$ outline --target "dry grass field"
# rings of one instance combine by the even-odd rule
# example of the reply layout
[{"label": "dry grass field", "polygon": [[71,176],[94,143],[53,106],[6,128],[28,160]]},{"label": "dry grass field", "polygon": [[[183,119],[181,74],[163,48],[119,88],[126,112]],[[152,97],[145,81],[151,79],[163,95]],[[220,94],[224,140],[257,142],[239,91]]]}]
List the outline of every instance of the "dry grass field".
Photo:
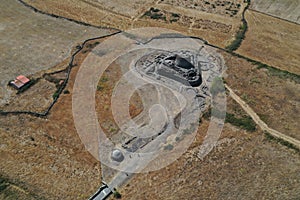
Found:
[{"label": "dry grass field", "polygon": [[46,79],[41,79],[28,90],[20,94],[14,94],[14,92],[11,96],[11,99],[9,103],[2,106],[0,108],[1,109],[5,111],[16,111],[14,110],[23,111],[29,111],[38,112],[42,113],[44,111],[49,107],[53,100],[52,96],[55,92],[56,90],[55,84],[52,83],[45,80]]},{"label": "dry grass field", "polygon": [[111,26],[114,24],[113,28],[126,29],[130,26],[131,17],[122,14],[118,14],[110,11],[108,13],[107,9],[100,4],[94,1],[88,0],[85,1],[81,0],[68,0],[64,1],[56,0],[43,0],[45,1],[37,0],[39,1],[31,0],[23,0],[27,3],[42,11],[60,16],[61,16],[79,21],[84,22],[98,26]]},{"label": "dry grass field", "polygon": [[265,122],[272,128],[292,137],[300,139],[300,126],[299,122],[300,108],[300,95],[299,78],[296,82],[290,79],[283,74],[279,74],[275,71],[264,69],[265,68],[259,69],[257,65],[254,65],[243,59],[235,57],[227,53],[221,51],[228,68],[227,68],[225,80],[230,87],[235,90],[235,91],[261,118]]},{"label": "dry grass field", "polygon": [[100,185],[101,177],[100,163],[95,160],[85,149],[80,140],[76,132],[73,122],[71,108],[71,95],[64,95],[53,111],[54,114],[44,119],[37,118],[24,115],[14,116],[0,117],[1,126],[0,131],[1,142],[0,149],[0,175],[7,178],[27,191],[38,196],[48,199],[87,199],[96,189]]},{"label": "dry grass field", "polygon": [[160,2],[158,3],[169,4],[174,6],[178,6],[193,9],[198,11],[202,11],[204,12],[217,14],[228,17],[236,17],[240,15],[243,10],[243,0],[232,1],[228,0],[213,0],[209,1],[203,0],[160,0]]},{"label": "dry grass field", "polygon": [[2,38],[0,44],[0,50],[1,54],[0,59],[1,64],[0,67],[0,82],[1,86],[0,91],[0,104],[7,103],[11,92],[7,86],[8,81],[13,79],[20,74],[27,75],[31,75],[40,71],[48,69],[60,63],[68,57],[70,56],[72,48],[86,39],[103,35],[110,33],[110,30],[100,29],[80,25],[66,20],[58,19],[37,13],[21,4],[16,0],[8,1],[0,0],[1,5],[0,10],[1,23],[0,24],[0,38]]},{"label": "dry grass field", "polygon": [[[78,69],[84,59],[90,51],[89,46],[93,46],[93,42],[87,44],[81,53],[77,55],[74,61],[75,66],[70,75],[70,80],[66,90],[71,93],[65,94],[63,93],[49,115],[44,118],[33,117],[26,115],[16,115],[0,116],[0,136],[1,140],[0,145],[0,178],[4,177],[12,184],[22,188],[22,191],[16,192],[11,196],[15,189],[10,187],[0,192],[0,198],[23,199],[87,199],[98,187],[101,183],[101,168],[100,164],[84,147],[76,131],[73,120],[72,113],[72,89]],[[32,98],[40,99],[42,97],[33,93],[41,90],[38,88],[31,88],[22,94],[29,104]],[[39,102],[40,109],[47,106],[47,102]],[[52,94],[42,94],[48,98],[52,98]],[[14,102],[17,104],[25,100],[19,99]],[[100,42],[103,40],[93,41]],[[45,83],[44,86],[50,85]],[[25,108],[30,110],[30,107]]]},{"label": "dry grass field", "polygon": [[[119,130],[118,126],[115,122],[114,117],[112,113],[111,103],[111,99],[115,85],[119,82],[121,77],[124,73],[124,70],[128,71],[128,69],[121,68],[120,64],[113,62],[107,69],[104,73],[97,86],[96,99],[96,110],[98,117],[99,123],[101,127],[106,134],[108,138],[112,138],[112,136],[116,134]],[[137,92],[132,96],[131,96],[129,108],[130,116],[133,118],[139,114],[140,114],[143,109],[143,105],[140,97]]]},{"label": "dry grass field", "polygon": [[[210,154],[201,161],[197,156],[209,124],[207,113],[202,119],[195,139],[188,151],[170,165],[160,170],[143,174],[137,174],[119,190],[125,200],[144,199],[150,200],[163,199],[294,199],[300,199],[300,153],[268,137],[256,126],[247,121],[255,130],[248,130],[231,122],[226,122],[219,141]],[[72,101],[73,87],[78,70],[93,48],[106,39],[89,41],[75,58],[69,82],[48,116],[41,118],[25,115],[0,115],[0,199],[68,199],[72,200],[87,199],[99,188],[103,177],[110,176],[101,172],[101,165],[87,150],[77,134],[72,115]],[[111,29],[93,28],[34,12],[15,0],[8,1],[0,0],[1,8],[0,36],[6,40],[0,40],[1,84],[6,85],[8,80],[21,73],[40,79],[38,83],[19,95],[5,86],[0,88],[0,110],[27,110],[42,112],[52,101],[52,96],[56,89],[56,82],[66,79],[66,71],[55,72],[66,68],[72,52],[76,51],[76,45],[86,38],[104,35],[115,31]],[[59,0],[26,0],[24,1],[45,12],[100,26],[109,26],[124,30],[137,27],[156,26],[173,29],[189,35],[199,36],[220,47],[226,47],[233,38],[241,23],[241,13],[246,5],[243,0],[156,0],[129,1]],[[265,68],[261,68],[248,61],[219,49],[215,50],[223,56],[227,69],[224,79],[227,85],[231,88],[273,129],[300,140],[300,125],[298,119],[300,115],[300,79],[292,79],[285,73]],[[300,50],[299,25],[265,15],[249,9],[246,13],[249,29],[238,53],[281,69],[300,74]],[[98,83],[95,96],[96,102],[95,108],[101,126],[109,137],[118,137],[118,128],[113,118],[111,106],[111,96],[115,85],[127,70],[129,60],[121,58],[111,63]],[[250,119],[239,105],[227,96],[227,114],[240,118]],[[132,118],[142,112],[144,108],[138,92],[130,98],[129,111]],[[150,88],[144,87],[139,90],[150,100],[157,98]],[[261,1],[254,0],[254,6]],[[102,49],[96,52],[101,54]]]},{"label": "dry grass field", "polygon": [[118,0],[111,1],[101,0],[96,1],[90,0],[86,0],[83,2],[93,3],[96,5],[101,6],[103,10],[108,10],[108,11],[116,13],[122,15],[132,18],[132,19],[139,15],[143,9],[155,4],[156,2],[156,0],[132,0],[128,1]]},{"label": "dry grass field", "polygon": [[[158,171],[141,174],[136,174],[131,181],[120,190],[123,199],[133,200],[136,199],[145,199],[149,200],[164,199],[169,200],[192,199],[266,199],[270,198],[277,199],[297,199],[300,195],[298,188],[300,187],[300,167],[299,154],[275,143],[267,140],[260,131],[255,131],[250,133],[226,123],[219,140],[218,144],[210,154],[202,160],[197,159],[197,153],[202,140],[201,135],[206,132],[208,125],[208,121],[203,121],[199,128],[199,133],[194,142],[186,153],[173,163],[167,167]],[[228,99],[228,112],[236,114],[240,108],[232,99]]]},{"label": "dry grass field", "polygon": [[[196,36],[200,37],[206,40],[210,43],[223,47],[227,46],[232,40],[241,23],[240,21],[240,17],[224,17],[218,14],[211,13],[205,12],[200,12],[197,10],[188,8],[172,6],[168,4],[159,4],[154,7],[149,8],[142,17],[134,22],[134,27],[153,26],[159,26],[167,28],[176,30],[184,34]],[[210,34],[207,34],[208,30]]]},{"label": "dry grass field", "polygon": [[281,69],[289,71],[293,73],[300,74],[300,34],[300,26],[295,24],[272,17],[250,10],[246,12],[246,19],[248,22],[249,28],[246,34],[246,37],[241,46],[237,52],[241,54],[251,58]]},{"label": "dry grass field", "polygon": [[[201,37],[213,44],[223,47],[227,46],[234,38],[236,32],[241,24],[242,12],[246,5],[243,1],[226,1],[214,2],[207,4],[201,0],[196,2],[188,1],[187,2],[177,1],[174,4],[170,1],[159,1],[145,0],[135,4],[135,1],[126,2],[114,1],[105,1],[97,2],[89,0],[68,0],[63,2],[56,0],[25,0],[25,2],[45,12],[58,15],[99,26],[107,26],[124,30],[141,27],[163,27],[179,31],[183,33]],[[153,13],[149,15],[150,10],[159,10],[159,13]],[[210,34],[206,33],[210,30]]]},{"label": "dry grass field", "polygon": [[299,24],[300,24],[300,6],[299,1],[295,0],[252,0],[251,3],[251,9],[253,9],[274,16],[287,20],[295,22]]},{"label": "dry grass field", "polygon": [[139,199],[155,200],[160,199],[172,200],[191,199],[267,199],[271,198],[276,199],[297,199],[299,196],[299,155],[281,146],[269,142],[259,133],[249,134],[237,130],[233,127],[226,125],[223,134],[227,136],[223,138],[225,142],[217,147],[204,161],[196,160],[193,149],[191,149],[179,159],[164,169],[146,174],[137,174],[120,192],[124,199],[132,200]]}]

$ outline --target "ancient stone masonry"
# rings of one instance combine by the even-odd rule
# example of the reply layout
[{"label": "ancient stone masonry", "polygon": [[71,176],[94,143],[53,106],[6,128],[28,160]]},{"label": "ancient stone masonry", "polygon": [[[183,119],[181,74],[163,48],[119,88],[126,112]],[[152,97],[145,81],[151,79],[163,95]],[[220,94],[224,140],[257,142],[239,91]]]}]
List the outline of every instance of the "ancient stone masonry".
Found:
[{"label": "ancient stone masonry", "polygon": [[198,87],[202,84],[202,80],[201,69],[200,65],[197,63],[196,58],[192,53],[188,51],[174,52],[163,52],[159,51],[152,54],[149,54],[141,58],[136,64],[136,68],[140,68],[147,75],[156,77],[156,79],[160,79],[162,76],[174,81],[180,82],[182,84],[186,86]]}]

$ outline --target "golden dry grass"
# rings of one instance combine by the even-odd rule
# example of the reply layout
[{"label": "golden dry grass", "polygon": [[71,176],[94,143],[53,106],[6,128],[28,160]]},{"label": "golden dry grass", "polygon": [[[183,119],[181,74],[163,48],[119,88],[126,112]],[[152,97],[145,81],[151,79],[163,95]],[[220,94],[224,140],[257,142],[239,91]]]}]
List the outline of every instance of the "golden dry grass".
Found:
[{"label": "golden dry grass", "polygon": [[276,76],[266,69],[258,69],[257,66],[250,63],[244,59],[238,58],[222,51],[223,56],[227,66],[227,75],[225,78],[226,83],[255,111],[268,126],[289,136],[300,139],[300,127],[298,118],[300,111],[299,105],[300,93],[299,84],[286,78]]},{"label": "golden dry grass", "polygon": [[[202,160],[197,159],[197,155],[202,139],[201,135],[207,131],[208,121],[203,121],[199,128],[198,133],[194,141],[189,150],[173,163],[166,167],[157,171],[146,173],[136,174],[127,185],[121,188],[120,192],[123,198],[128,200],[141,199],[153,200],[160,199],[172,200],[187,199],[250,199],[254,198],[261,199],[272,197],[276,199],[289,199],[297,196],[300,182],[296,181],[299,176],[299,155],[283,146],[267,141],[259,130],[250,134],[231,125],[226,123],[223,129],[222,134],[217,146]],[[234,112],[239,106],[230,99],[228,99],[229,112]],[[283,191],[289,191],[287,194]]]},{"label": "golden dry grass", "polygon": [[[242,198],[274,198],[289,199],[297,196],[300,185],[299,156],[285,147],[266,141],[260,131],[249,134],[226,123],[222,136],[232,142],[221,144],[203,161],[195,160],[198,145],[201,144],[203,135],[199,134],[188,152],[171,165],[159,171],[135,176],[127,186],[121,190],[124,199],[184,199],[211,198],[215,199]],[[18,116],[0,117],[0,137],[3,141],[0,146],[0,172],[8,175],[12,178],[18,177],[30,188],[31,192],[37,193],[50,199],[87,199],[98,187],[101,179],[100,164],[86,151],[77,134],[72,117],[72,88],[79,67],[87,54],[81,53],[74,62],[78,65],[72,71],[67,89],[71,94],[63,94],[47,119],[39,119],[22,115]],[[296,85],[270,76],[262,70],[258,70],[248,62],[236,59],[224,54],[229,67],[230,76],[225,80],[242,96],[244,92],[252,103],[256,104],[256,111],[268,116],[272,127],[293,132],[298,126],[296,119],[298,111],[290,112],[297,104]],[[295,59],[299,52],[298,46],[294,40],[299,29],[285,24],[282,28],[278,28],[283,22],[274,20],[273,18],[259,17],[258,22],[248,14],[250,29],[240,51],[254,58],[282,68],[289,63],[299,66],[299,60]],[[49,10],[53,13],[98,25],[109,25],[114,24],[118,28],[127,28],[132,25],[131,19],[87,4],[82,1],[68,0],[64,1],[54,0],[35,1],[27,0],[29,2],[39,2],[39,9]],[[195,33],[190,29],[191,33],[206,38],[212,43],[222,46],[233,36],[204,30]],[[177,27],[178,31],[186,29],[178,25],[162,23],[152,20],[143,20],[133,22],[135,27],[152,25],[154,26]],[[110,78],[103,84],[114,83],[120,75],[117,67],[106,75]],[[98,91],[96,98],[109,104],[109,99]],[[234,112],[238,106],[231,101],[228,105],[230,112]],[[206,133],[208,122],[204,121],[200,128],[200,132]],[[102,105],[98,104],[96,108],[101,116],[100,110]],[[105,117],[110,120],[110,113],[106,113]],[[111,93],[111,88],[107,88],[107,94]],[[268,31],[262,34],[254,31]],[[289,127],[277,128],[283,124]],[[103,112],[111,109],[103,107]],[[277,35],[277,31],[286,35]],[[289,120],[295,114],[295,119]],[[239,23],[238,19],[232,23]],[[298,69],[292,66],[291,70]]]},{"label": "golden dry grass", "polygon": [[249,28],[246,34],[246,37],[241,46],[237,52],[241,54],[251,58],[281,69],[286,70],[293,73],[300,74],[300,34],[300,26],[295,24],[272,17],[250,10],[246,12],[246,19],[249,25]]},{"label": "golden dry grass", "polygon": [[[170,5],[161,3],[157,4],[152,1],[144,1],[145,5],[136,5],[132,8],[128,9],[132,3],[118,3],[118,1],[109,2],[102,4],[88,0],[68,0],[64,1],[54,0],[23,0],[28,4],[33,6],[42,11],[53,14],[77,20],[83,22],[98,26],[103,26],[121,29],[122,30],[127,30],[132,28],[147,27],[162,27],[179,31],[184,34],[196,36],[200,37],[215,45],[222,47],[228,46],[234,38],[235,34],[241,24],[241,11],[235,17],[226,16],[228,15],[222,16],[219,14],[192,9],[188,9],[183,7]],[[158,8],[163,11],[178,13],[190,19],[190,23],[182,23],[176,22],[172,23],[164,21],[144,18],[143,14],[152,7]],[[200,28],[197,24],[201,18],[201,20],[206,20],[205,25]],[[240,11],[244,10],[245,4],[241,4]],[[227,28],[230,27],[229,31],[223,29],[222,26]]]}]

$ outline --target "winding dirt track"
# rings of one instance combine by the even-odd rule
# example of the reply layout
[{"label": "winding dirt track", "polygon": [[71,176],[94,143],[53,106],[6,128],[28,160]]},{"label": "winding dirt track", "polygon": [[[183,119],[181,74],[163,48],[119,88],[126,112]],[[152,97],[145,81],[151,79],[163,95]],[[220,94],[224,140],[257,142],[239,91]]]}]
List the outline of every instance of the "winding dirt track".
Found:
[{"label": "winding dirt track", "polygon": [[300,149],[300,141],[294,138],[288,136],[275,130],[270,128],[266,123],[262,121],[258,115],[254,112],[252,108],[247,105],[239,96],[235,94],[233,90],[227,85],[225,83],[225,88],[229,91],[230,97],[231,97],[244,109],[247,114],[251,116],[251,117],[255,122],[263,131],[267,131],[269,133],[273,136],[277,138],[281,139],[288,142],[292,144],[296,147]]}]

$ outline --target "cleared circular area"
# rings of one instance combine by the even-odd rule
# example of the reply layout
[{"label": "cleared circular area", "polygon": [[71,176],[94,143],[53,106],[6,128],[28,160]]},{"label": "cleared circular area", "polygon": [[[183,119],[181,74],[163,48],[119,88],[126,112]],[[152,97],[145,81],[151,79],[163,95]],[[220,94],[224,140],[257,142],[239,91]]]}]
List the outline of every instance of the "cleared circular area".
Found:
[{"label": "cleared circular area", "polygon": [[[215,79],[222,75],[224,71],[224,63],[222,57],[201,41],[183,36],[171,30],[156,28],[143,28],[133,30],[113,36],[96,47],[92,53],[86,58],[78,72],[73,91],[73,115],[76,128],[81,139],[90,153],[103,164],[120,171],[131,173],[136,173],[157,170],[166,166],[173,162],[185,152],[193,141],[199,125],[199,118],[212,102],[217,103],[209,92]],[[112,138],[108,138],[98,123],[98,118],[95,112],[95,99],[96,85],[102,77],[105,70],[114,62],[126,64],[127,69],[115,86],[111,97],[111,108],[114,119],[120,130]],[[207,136],[199,153],[202,158],[211,151],[219,138],[222,128],[222,118],[216,119],[212,117],[212,129],[208,131]],[[131,119],[128,107],[131,96],[137,89],[149,84],[153,87],[141,96],[145,110],[137,116]],[[120,175],[116,179],[115,185],[121,183],[124,177]],[[222,107],[226,109],[225,98],[220,98]],[[151,101],[151,94],[157,94],[155,101]],[[224,109],[218,112],[224,112]]]}]

